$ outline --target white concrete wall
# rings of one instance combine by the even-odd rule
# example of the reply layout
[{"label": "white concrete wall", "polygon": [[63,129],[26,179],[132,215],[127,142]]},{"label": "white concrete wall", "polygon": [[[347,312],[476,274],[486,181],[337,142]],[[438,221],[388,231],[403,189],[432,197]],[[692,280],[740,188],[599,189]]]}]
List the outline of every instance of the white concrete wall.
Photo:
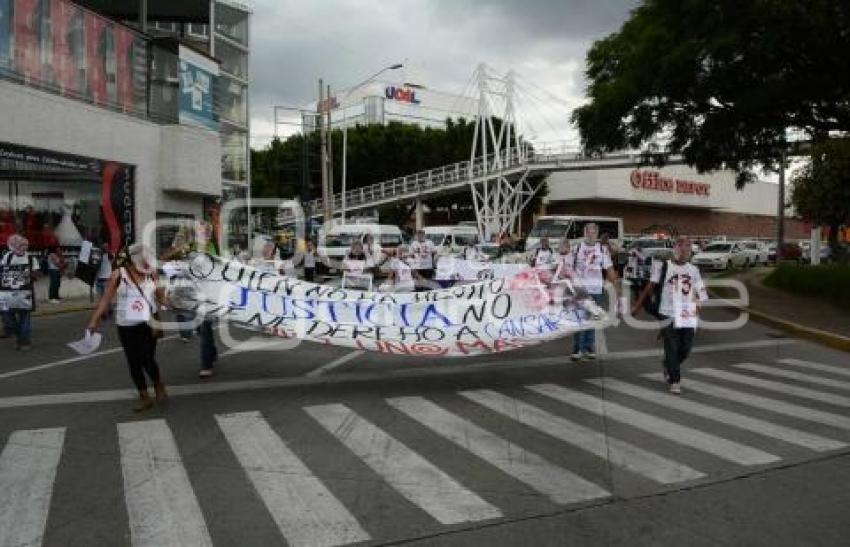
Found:
[{"label": "white concrete wall", "polygon": [[645,167],[640,170],[658,170],[663,177],[710,184],[710,194],[706,196],[632,187],[631,180],[632,168],[556,172],[551,174],[548,180],[549,191],[546,201],[550,202],[567,200],[600,199],[687,207],[708,208],[720,211],[765,215],[775,215],[777,208],[778,185],[760,181],[747,185],[742,191],[735,188],[735,174],[728,171],[701,175],[687,166],[677,165],[661,168]]},{"label": "white concrete wall", "polygon": [[[199,128],[164,126],[9,82],[0,81],[0,141],[104,160],[117,161],[135,166],[136,204],[135,216],[138,238],[145,223],[154,220],[157,211],[200,213],[201,195],[221,195],[220,156],[220,141],[217,133]],[[178,197],[189,192],[197,206],[189,207],[186,196]]]}]

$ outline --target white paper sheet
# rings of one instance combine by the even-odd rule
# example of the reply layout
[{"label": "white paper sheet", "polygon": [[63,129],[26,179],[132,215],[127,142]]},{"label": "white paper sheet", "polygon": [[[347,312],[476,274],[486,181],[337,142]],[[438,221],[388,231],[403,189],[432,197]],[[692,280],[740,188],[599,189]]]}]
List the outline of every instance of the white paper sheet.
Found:
[{"label": "white paper sheet", "polygon": [[66,344],[72,349],[81,355],[87,355],[92,353],[98,349],[102,340],[102,335],[96,332],[92,333],[86,329],[83,339]]}]

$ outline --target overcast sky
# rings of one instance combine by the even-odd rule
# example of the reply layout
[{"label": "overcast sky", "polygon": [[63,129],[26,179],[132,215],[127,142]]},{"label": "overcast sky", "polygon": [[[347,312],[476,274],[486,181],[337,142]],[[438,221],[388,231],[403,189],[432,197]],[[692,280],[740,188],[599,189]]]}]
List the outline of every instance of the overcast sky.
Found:
[{"label": "overcast sky", "polygon": [[[338,90],[359,83],[386,65],[403,62],[405,69],[389,73],[401,82],[412,81],[442,92],[461,93],[466,88],[476,66],[482,61],[501,73],[513,69],[529,90],[538,85],[535,99],[520,97],[520,115],[527,121],[525,130],[574,141],[575,133],[566,121],[570,109],[581,103],[585,85],[583,74],[585,53],[592,42],[618,29],[637,0],[253,0],[251,91],[252,145],[263,146],[274,133],[272,105],[304,107],[316,99],[318,77]],[[291,131],[292,126],[280,126],[280,131]]]}]

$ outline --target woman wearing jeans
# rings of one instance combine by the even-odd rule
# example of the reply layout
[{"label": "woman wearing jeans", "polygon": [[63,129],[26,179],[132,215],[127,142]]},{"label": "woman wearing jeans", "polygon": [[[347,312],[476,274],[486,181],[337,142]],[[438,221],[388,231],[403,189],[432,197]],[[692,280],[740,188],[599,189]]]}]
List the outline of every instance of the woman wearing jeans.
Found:
[{"label": "woman wearing jeans", "polygon": [[116,321],[119,338],[129,365],[131,378],[139,392],[139,402],[133,409],[135,413],[150,409],[154,403],[148,392],[145,375],[149,377],[154,386],[156,399],[159,403],[168,397],[155,359],[156,339],[148,322],[155,311],[156,302],[164,303],[164,290],[159,287],[151,253],[147,247],[141,244],[133,244],[128,249],[129,259],[125,265],[113,271],[104,293],[91,317],[87,328],[90,332],[96,330],[104,314],[117,293]]},{"label": "woman wearing jeans", "polygon": [[57,303],[61,302],[59,294],[61,282],[61,276],[65,266],[65,262],[63,256],[57,247],[52,247],[49,251],[47,259],[48,267],[49,283],[48,298],[50,303]]}]

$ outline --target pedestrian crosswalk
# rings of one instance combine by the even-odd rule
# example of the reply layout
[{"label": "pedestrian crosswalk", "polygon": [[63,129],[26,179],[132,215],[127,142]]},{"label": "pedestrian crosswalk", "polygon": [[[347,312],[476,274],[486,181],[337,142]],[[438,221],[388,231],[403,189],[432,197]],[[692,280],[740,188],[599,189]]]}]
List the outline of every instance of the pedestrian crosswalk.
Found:
[{"label": "pedestrian crosswalk", "polygon": [[[785,358],[774,363],[738,363],[729,367],[701,368],[686,372],[684,397],[675,397],[660,388],[660,374],[595,378],[569,383],[543,383],[499,389],[467,389],[436,398],[416,394],[378,399],[372,407],[340,401],[297,407],[301,427],[308,429],[307,442],[264,412],[253,410],[216,414],[206,423],[204,450],[231,454],[236,467],[221,466],[221,472],[232,472],[231,481],[241,481],[280,538],[291,546],[331,546],[399,538],[388,538],[384,519],[372,515],[387,514],[386,499],[396,500],[393,514],[412,515],[418,524],[410,535],[420,533],[424,522],[434,530],[516,516],[521,509],[510,502],[512,495],[534,496],[540,504],[553,507],[594,502],[625,494],[609,467],[654,491],[748,472],[760,466],[846,449],[850,441],[850,385],[846,368]],[[117,423],[117,447],[129,543],[134,546],[216,545],[215,503],[192,470],[197,461],[179,441],[181,429],[164,418]],[[50,511],[54,484],[62,478],[65,460],[81,456],[62,450],[76,429],[65,427],[11,431],[0,454],[0,546],[40,545],[51,529]],[[363,464],[356,473],[332,473],[322,453],[330,447],[342,458]],[[378,483],[395,497],[346,495],[344,491],[359,481]],[[605,462],[607,466],[587,466],[586,461]]]}]

